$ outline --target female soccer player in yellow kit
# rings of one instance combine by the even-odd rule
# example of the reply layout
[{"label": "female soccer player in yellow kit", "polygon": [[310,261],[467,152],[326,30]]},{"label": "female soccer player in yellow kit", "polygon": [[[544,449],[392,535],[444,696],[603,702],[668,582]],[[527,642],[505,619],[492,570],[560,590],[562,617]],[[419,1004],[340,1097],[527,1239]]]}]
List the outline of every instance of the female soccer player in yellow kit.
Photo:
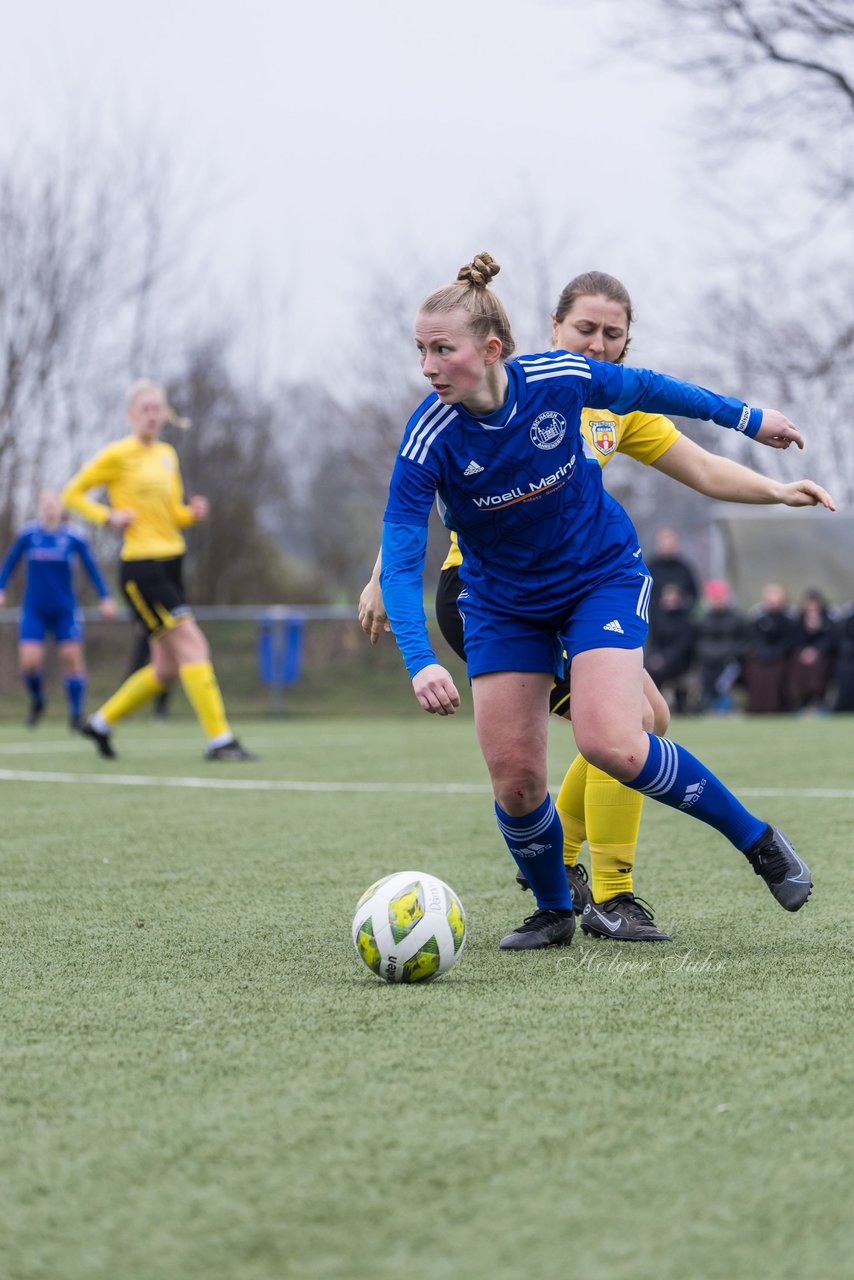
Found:
[{"label": "female soccer player in yellow kit", "polygon": [[[256,759],[235,738],[229,726],[206,639],[185,601],[181,565],[186,546],[182,530],[207,517],[208,501],[197,495],[185,502],[178,458],[174,448],[158,438],[164,423],[174,419],[162,388],[148,379],[134,382],[125,400],[132,433],[104,449],[69,481],[62,493],[63,504],[95,524],[106,524],[122,533],[121,582],[127,600],[150,637],[152,662],[133,673],[107,702],[86,721],[83,732],[94,741],[102,757],[115,758],[111,731],[119,720],[165,690],[177,678],[181,683],[207,739],[206,759],[227,761]],[[88,498],[90,489],[106,488],[110,505]]]},{"label": "female soccer player in yellow kit", "polygon": [[[577,755],[567,773],[556,802],[564,833],[564,858],[573,899],[584,933],[624,941],[668,941],[670,936],[657,927],[647,906],[633,894],[633,876],[643,796],[618,782]],[[704,449],[684,436],[669,419],[657,414],[635,412],[621,416],[606,410],[583,409],[581,427],[589,457],[603,466],[619,451],[713,498],[748,503],[781,503],[792,506],[834,505],[825,490],[808,480],[782,484]],[[614,363],[624,361],[633,315],[629,293],[617,279],[602,272],[589,272],[574,278],[563,290],[553,316],[553,347]],[[453,533],[449,553],[442,567],[436,600],[437,620],[446,639],[459,656],[464,656],[462,623],[455,603],[461,584],[457,573],[463,557]],[[388,626],[379,585],[380,559],[360,599],[359,620],[374,644]],[[647,673],[643,673],[646,707],[644,727],[659,735],[665,734],[670,718],[667,704]],[[551,710],[558,714],[569,714],[569,685],[558,683],[552,691]],[[585,838],[589,844],[592,884],[588,889],[586,870],[576,861]],[[526,888],[520,872],[516,879]]]}]

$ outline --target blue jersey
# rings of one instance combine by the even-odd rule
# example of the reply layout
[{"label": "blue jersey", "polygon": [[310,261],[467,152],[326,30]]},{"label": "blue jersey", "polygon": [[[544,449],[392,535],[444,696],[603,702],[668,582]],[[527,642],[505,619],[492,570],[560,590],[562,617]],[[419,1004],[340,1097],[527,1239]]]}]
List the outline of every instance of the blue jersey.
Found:
[{"label": "blue jersey", "polygon": [[73,581],[74,560],[80,559],[100,598],[109,597],[109,591],[86,540],[65,524],[51,531],[34,521],[22,529],[9,551],[0,570],[0,590],[4,590],[19,561],[23,559],[26,567],[26,582],[22,608],[27,612],[50,613],[74,609],[76,605]]},{"label": "blue jersey", "polygon": [[580,428],[582,407],[609,408],[620,415],[637,409],[707,419],[754,436],[761,425],[761,412],[735,400],[648,370],[628,368],[561,351],[521,357],[507,364],[508,395],[499,411],[476,419],[460,404],[444,405],[433,392],[410,418],[393,472],[385,515],[382,586],[387,612],[411,674],[433,660],[423,620],[421,575],[429,514],[436,495],[447,525],[458,533],[464,560],[460,572],[466,586],[498,612],[542,619],[564,614],[589,591],[630,568],[638,549],[636,533],[624,509],[603,488],[601,467],[587,465]]}]

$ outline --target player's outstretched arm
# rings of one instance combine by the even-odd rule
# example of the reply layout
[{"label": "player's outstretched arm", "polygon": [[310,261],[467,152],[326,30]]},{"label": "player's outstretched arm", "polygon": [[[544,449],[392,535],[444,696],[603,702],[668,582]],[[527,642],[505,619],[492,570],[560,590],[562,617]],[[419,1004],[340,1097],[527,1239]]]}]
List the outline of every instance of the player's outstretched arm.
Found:
[{"label": "player's outstretched arm", "polygon": [[439,664],[430,664],[416,673],[412,680],[413,689],[420,704],[424,710],[432,714],[451,715],[460,707],[460,695],[448,671]]},{"label": "player's outstretched arm", "polygon": [[811,481],[806,480],[785,484],[764,475],[723,456],[710,452],[685,436],[680,436],[663,455],[652,464],[656,469],[707,496],[724,501],[758,504],[782,504],[792,506],[822,505],[831,510],[835,510],[833,499],[822,487]]}]

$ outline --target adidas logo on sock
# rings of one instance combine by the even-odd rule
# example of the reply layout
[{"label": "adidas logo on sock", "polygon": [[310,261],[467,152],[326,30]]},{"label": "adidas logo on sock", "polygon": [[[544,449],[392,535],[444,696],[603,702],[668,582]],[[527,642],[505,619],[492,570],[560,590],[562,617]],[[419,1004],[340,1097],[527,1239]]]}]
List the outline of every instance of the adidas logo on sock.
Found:
[{"label": "adidas logo on sock", "polygon": [[478,474],[484,471],[484,468],[475,461],[473,459],[468,465],[463,472],[464,476],[469,476]]},{"label": "adidas logo on sock", "polygon": [[549,846],[533,842],[526,846],[518,848],[514,851],[517,856],[524,858],[535,858],[540,856]]},{"label": "adidas logo on sock", "polygon": [[614,620],[604,625],[603,629],[612,632],[620,634],[624,634],[623,628],[618,620]]},{"label": "adidas logo on sock", "polygon": [[688,810],[699,800],[704,790],[706,783],[706,779],[702,778],[699,782],[687,785],[683,799],[679,806],[679,810]]}]

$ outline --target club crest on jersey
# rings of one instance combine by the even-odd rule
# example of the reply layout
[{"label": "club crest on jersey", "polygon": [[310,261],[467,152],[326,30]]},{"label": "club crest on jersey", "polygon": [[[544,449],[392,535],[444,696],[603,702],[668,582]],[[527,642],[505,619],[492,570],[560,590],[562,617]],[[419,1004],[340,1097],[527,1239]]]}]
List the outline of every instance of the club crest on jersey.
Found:
[{"label": "club crest on jersey", "polygon": [[616,422],[612,420],[604,420],[591,422],[593,442],[596,449],[604,455],[610,455],[616,449]]},{"label": "club crest on jersey", "polygon": [[563,440],[566,430],[566,421],[560,413],[553,411],[547,411],[537,416],[530,429],[530,439],[535,446],[541,449],[550,450],[557,446]]}]

